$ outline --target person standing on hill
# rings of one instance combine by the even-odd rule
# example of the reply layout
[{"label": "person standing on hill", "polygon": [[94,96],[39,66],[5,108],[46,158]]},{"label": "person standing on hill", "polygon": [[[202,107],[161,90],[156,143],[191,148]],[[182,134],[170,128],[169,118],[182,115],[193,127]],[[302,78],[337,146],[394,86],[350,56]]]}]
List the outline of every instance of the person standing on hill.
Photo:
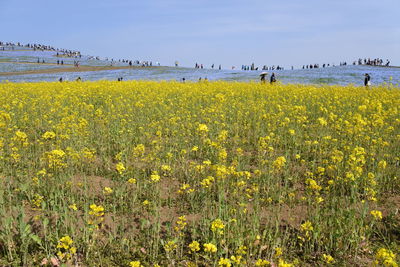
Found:
[{"label": "person standing on hill", "polygon": [[371,81],[370,83],[371,78],[369,74],[367,72],[365,75],[364,81],[364,85],[367,87],[371,85]]},{"label": "person standing on hill", "polygon": [[262,72],[260,75],[260,80],[262,84],[265,84],[266,80],[266,76],[269,74],[266,72]]},{"label": "person standing on hill", "polygon": [[272,73],[271,77],[270,78],[270,84],[272,84],[276,82],[276,78],[275,73]]}]

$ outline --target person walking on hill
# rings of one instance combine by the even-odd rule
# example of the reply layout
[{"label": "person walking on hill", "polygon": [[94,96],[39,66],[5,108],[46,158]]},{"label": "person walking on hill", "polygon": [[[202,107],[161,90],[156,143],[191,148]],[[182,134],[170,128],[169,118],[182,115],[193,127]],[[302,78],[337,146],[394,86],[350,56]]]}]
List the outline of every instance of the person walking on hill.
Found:
[{"label": "person walking on hill", "polygon": [[262,84],[265,84],[266,82],[266,76],[269,74],[266,72],[262,72],[260,75],[260,80]]},{"label": "person walking on hill", "polygon": [[270,84],[272,84],[276,82],[276,78],[275,73],[272,73],[271,77],[270,78]]},{"label": "person walking on hill", "polygon": [[364,82],[364,86],[368,87],[369,86],[371,85],[371,80],[370,82],[371,78],[370,76],[367,72],[365,75]]}]

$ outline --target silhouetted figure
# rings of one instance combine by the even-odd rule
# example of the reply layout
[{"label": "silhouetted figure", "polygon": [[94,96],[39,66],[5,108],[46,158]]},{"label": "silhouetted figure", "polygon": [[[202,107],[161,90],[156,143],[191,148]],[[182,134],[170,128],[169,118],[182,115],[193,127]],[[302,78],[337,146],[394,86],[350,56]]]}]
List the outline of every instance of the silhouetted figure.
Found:
[{"label": "silhouetted figure", "polygon": [[270,84],[272,84],[276,82],[276,78],[275,73],[272,73],[271,77],[270,78]]},{"label": "silhouetted figure", "polygon": [[262,72],[260,75],[260,80],[262,84],[265,84],[266,82],[266,76],[269,74],[266,72]]},{"label": "silhouetted figure", "polygon": [[369,74],[367,72],[365,75],[364,81],[364,85],[367,87],[371,85],[371,81],[370,83],[371,78]]},{"label": "silhouetted figure", "polygon": [[62,82],[63,80],[61,76],[59,79],[59,82]]},{"label": "silhouetted figure", "polygon": [[80,76],[76,79],[77,82],[78,80],[78,82],[82,80]]}]

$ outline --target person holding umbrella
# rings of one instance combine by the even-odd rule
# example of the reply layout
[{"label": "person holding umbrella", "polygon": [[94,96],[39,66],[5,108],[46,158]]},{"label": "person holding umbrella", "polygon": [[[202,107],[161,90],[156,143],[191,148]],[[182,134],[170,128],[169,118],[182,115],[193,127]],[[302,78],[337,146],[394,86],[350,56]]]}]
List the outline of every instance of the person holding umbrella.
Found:
[{"label": "person holding umbrella", "polygon": [[260,80],[262,84],[265,84],[266,80],[266,76],[269,74],[266,72],[262,72],[260,75]]}]

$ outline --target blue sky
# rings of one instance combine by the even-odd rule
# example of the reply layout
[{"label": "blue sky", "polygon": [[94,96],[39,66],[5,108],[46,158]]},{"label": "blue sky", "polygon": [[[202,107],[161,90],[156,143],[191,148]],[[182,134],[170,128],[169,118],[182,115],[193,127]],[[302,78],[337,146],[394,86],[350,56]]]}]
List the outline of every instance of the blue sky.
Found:
[{"label": "blue sky", "polygon": [[176,59],[184,66],[192,66],[197,62],[208,66],[213,63],[228,68],[233,65],[239,67],[243,64],[269,65],[298,66],[314,63],[333,63],[337,64],[341,61],[351,61],[361,57],[378,57],[391,60],[393,64],[400,65],[400,0],[291,0],[281,1],[259,0],[146,0],[142,1],[128,0],[71,0],[67,1],[49,0],[0,0],[0,40],[49,44],[56,47],[80,50],[85,54],[118,59],[123,58],[158,61],[165,65],[172,65]]}]

